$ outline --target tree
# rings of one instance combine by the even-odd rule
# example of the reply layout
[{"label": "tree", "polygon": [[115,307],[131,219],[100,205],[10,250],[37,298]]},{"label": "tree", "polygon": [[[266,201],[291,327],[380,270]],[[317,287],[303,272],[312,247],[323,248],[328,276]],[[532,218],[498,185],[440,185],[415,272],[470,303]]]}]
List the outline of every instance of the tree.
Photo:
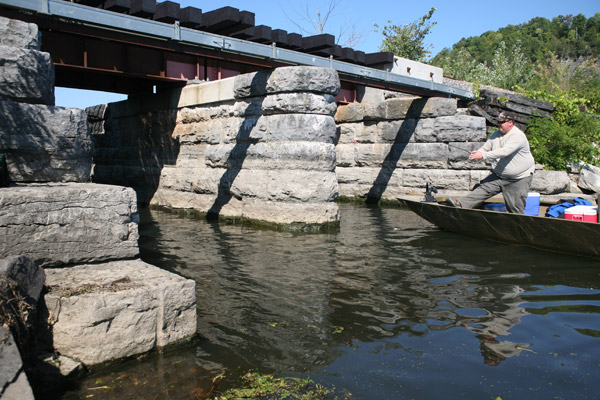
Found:
[{"label": "tree", "polygon": [[[424,62],[426,57],[432,52],[428,49],[433,45],[425,46],[424,42],[425,38],[430,31],[438,22],[429,22],[437,8],[433,7],[428,13],[417,20],[403,26],[393,25],[389,19],[388,24],[383,27],[382,33],[384,37],[379,48],[380,51],[388,51],[397,56],[417,61]],[[375,24],[376,28],[380,26]]]},{"label": "tree", "polygon": [[302,34],[307,35],[322,34],[326,33],[333,34],[336,38],[336,44],[345,47],[354,47],[360,43],[366,35],[366,32],[357,30],[356,25],[348,21],[338,27],[335,35],[328,25],[331,17],[335,16],[336,11],[340,6],[343,0],[330,0],[326,7],[321,10],[318,4],[315,5],[315,13],[312,12],[307,0],[304,4],[303,11],[296,8],[296,2],[288,2],[288,8],[294,15],[289,15],[283,7],[282,10],[288,21],[294,25]]}]

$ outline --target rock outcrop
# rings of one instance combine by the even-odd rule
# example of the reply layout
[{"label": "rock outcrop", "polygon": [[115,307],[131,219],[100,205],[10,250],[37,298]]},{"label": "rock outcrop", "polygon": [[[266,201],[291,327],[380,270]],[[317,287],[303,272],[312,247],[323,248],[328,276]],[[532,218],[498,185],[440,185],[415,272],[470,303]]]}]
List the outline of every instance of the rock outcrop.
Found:
[{"label": "rock outcrop", "polygon": [[132,258],[138,256],[138,217],[135,193],[132,189],[107,185],[66,183],[20,186],[0,188],[0,238],[0,257],[6,257],[10,255],[26,255],[34,260],[41,266],[52,266]]},{"label": "rock outcrop", "polygon": [[42,105],[21,103],[12,101],[0,101],[0,153],[5,153],[10,181],[17,183],[46,182],[89,182],[92,163],[92,141],[87,125],[87,116],[83,110]]},{"label": "rock outcrop", "polygon": [[62,354],[79,360],[88,365],[142,353],[194,335],[196,331],[196,305],[195,282],[178,276],[138,260],[130,260],[91,265],[78,265],[68,268],[46,269],[48,293],[44,296],[49,313],[49,322],[52,327],[53,347]]},{"label": "rock outcrop", "polygon": [[600,193],[600,168],[594,166],[589,164],[585,164],[580,170],[579,175],[578,186],[582,189],[591,191],[595,193]]}]

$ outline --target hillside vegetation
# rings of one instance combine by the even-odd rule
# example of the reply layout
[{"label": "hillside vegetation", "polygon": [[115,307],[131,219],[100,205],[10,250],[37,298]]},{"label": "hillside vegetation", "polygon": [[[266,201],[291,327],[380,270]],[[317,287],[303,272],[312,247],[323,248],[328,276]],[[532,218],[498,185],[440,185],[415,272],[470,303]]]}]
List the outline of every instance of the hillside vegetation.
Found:
[{"label": "hillside vegetation", "polygon": [[551,20],[539,17],[520,25],[510,25],[497,31],[489,31],[479,36],[462,39],[450,49],[444,49],[428,62],[444,69],[444,76],[512,90],[533,98],[552,102],[556,106],[553,120],[539,118],[531,121],[526,129],[536,161],[552,169],[565,169],[573,162],[585,162],[600,166],[600,61],[600,12],[588,19],[582,15],[557,16]]}]

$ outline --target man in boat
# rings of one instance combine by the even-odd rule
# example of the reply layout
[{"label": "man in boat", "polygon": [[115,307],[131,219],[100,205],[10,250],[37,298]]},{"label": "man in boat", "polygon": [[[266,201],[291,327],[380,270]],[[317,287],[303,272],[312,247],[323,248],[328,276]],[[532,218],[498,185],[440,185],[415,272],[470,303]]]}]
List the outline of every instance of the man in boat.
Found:
[{"label": "man in boat", "polygon": [[483,160],[492,162],[492,174],[484,179],[474,190],[467,195],[456,200],[448,197],[447,204],[458,207],[469,208],[477,208],[482,206],[484,201],[502,192],[504,198],[507,212],[523,214],[525,209],[525,205],[535,168],[535,164],[528,141],[524,133],[514,125],[514,120],[502,112],[497,118],[498,130],[494,132],[480,149],[470,152],[469,160]]}]

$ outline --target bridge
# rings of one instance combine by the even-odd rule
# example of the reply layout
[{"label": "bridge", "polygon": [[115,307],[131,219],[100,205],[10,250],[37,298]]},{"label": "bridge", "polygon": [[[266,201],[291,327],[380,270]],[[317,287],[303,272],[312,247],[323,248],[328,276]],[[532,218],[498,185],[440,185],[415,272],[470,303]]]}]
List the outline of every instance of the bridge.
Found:
[{"label": "bridge", "polygon": [[129,94],[147,94],[182,85],[190,81],[211,81],[255,71],[289,65],[308,65],[332,68],[338,71],[342,89],[336,99],[341,103],[356,101],[356,87],[365,86],[429,97],[442,97],[471,98],[472,94],[468,91],[441,83],[390,72],[395,56],[388,52],[366,54],[361,51],[336,45],[334,36],[327,34],[316,35],[307,37],[262,25],[255,26],[253,13],[230,7],[225,7],[206,12],[194,7],[181,8],[179,4],[169,1],[158,3],[154,0],[0,0],[0,15],[37,24],[42,34],[42,51],[50,53],[56,70],[55,86]]}]

